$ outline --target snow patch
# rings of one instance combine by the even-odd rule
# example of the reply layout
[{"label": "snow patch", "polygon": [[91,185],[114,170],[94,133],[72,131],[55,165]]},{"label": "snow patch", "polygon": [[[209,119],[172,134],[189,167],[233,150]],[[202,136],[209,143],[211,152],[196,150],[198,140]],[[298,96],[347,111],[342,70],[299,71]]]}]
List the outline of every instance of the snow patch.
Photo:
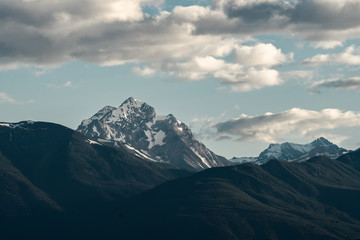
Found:
[{"label": "snow patch", "polygon": [[100,133],[98,131],[96,126],[93,126],[92,131],[95,132],[99,137]]},{"label": "snow patch", "polygon": [[0,123],[0,126],[9,127],[10,127],[10,124],[8,123]]},{"label": "snow patch", "polygon": [[144,132],[147,138],[149,143],[148,148],[150,149],[156,145],[157,145],[161,146],[165,144],[163,141],[166,136],[165,132],[161,130],[157,132],[151,131],[149,130],[144,131]]},{"label": "snow patch", "polygon": [[[190,149],[199,157],[199,159],[209,168],[211,168],[211,164],[210,166],[209,164],[205,158],[198,153],[198,151],[197,151],[193,148]],[[205,168],[203,166],[200,167]]]},{"label": "snow patch", "polygon": [[100,142],[105,143],[111,143],[112,141],[104,139],[98,138],[100,139],[96,139]]},{"label": "snow patch", "polygon": [[90,139],[86,139],[86,141],[90,144],[103,145],[99,143]]},{"label": "snow patch", "polygon": [[134,152],[135,156],[139,157],[140,158],[149,160],[155,162],[160,162],[158,161],[153,159],[148,156],[140,151],[126,144],[125,143],[125,147]]}]

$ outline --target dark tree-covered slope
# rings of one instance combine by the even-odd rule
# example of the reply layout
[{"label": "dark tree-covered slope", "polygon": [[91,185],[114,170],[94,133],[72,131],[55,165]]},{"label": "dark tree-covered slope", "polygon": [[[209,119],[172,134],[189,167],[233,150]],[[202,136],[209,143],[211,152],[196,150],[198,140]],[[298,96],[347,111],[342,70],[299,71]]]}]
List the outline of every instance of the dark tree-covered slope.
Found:
[{"label": "dark tree-covered slope", "polygon": [[[4,231],[13,239],[27,236],[48,238],[49,231],[70,233],[59,229],[67,227],[79,235],[87,234],[85,229],[98,221],[106,221],[105,215],[112,215],[110,208],[112,202],[140,193],[168,180],[189,175],[187,171],[164,168],[157,164],[145,161],[120,148],[105,146],[91,140],[77,132],[63,126],[51,123],[27,121],[13,124],[7,123],[0,124],[0,220],[4,223],[0,227],[0,232]],[[96,219],[99,214],[104,218]],[[88,220],[94,222],[89,225]],[[74,222],[79,224],[77,228]]]},{"label": "dark tree-covered slope", "polygon": [[154,189],[133,198],[125,204],[118,207],[123,216],[119,231],[126,232],[129,239],[135,234],[137,239],[144,237],[148,239],[297,239],[360,239],[360,173],[356,169],[349,165],[323,157],[316,157],[305,163],[289,163],[277,160],[273,160],[262,166],[247,164],[206,170],[187,178],[167,182]]}]

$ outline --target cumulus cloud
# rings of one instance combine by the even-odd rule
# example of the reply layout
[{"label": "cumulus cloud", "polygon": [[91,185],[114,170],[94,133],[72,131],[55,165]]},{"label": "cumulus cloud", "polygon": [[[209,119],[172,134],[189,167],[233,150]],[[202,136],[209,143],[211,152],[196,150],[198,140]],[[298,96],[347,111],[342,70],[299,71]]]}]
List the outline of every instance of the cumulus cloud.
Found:
[{"label": "cumulus cloud", "polygon": [[[40,68],[54,67],[70,61],[84,61],[106,66],[134,63],[144,67],[134,67],[133,72],[141,76],[150,76],[159,71],[174,76],[174,79],[193,81],[209,78],[217,79],[234,91],[248,91],[281,84],[285,81],[275,67],[292,61],[292,53],[286,53],[272,44],[244,45],[255,34],[263,34],[286,33],[298,35],[305,40],[314,41],[314,48],[332,48],[341,45],[343,40],[358,37],[360,33],[360,0],[329,1],[321,0],[306,0],[291,2],[280,0],[214,0],[212,6],[177,6],[169,12],[161,10],[162,0],[92,0],[72,1],[68,0],[58,1],[36,0],[32,1],[14,0],[2,0],[0,7],[0,70],[14,69],[26,66],[36,66]],[[159,12],[154,16],[144,13],[143,9],[146,5],[158,8]],[[314,64],[319,60],[326,60],[336,56],[329,55],[325,57],[317,56],[305,62]],[[342,62],[357,62],[356,51],[351,52],[349,48],[346,57],[353,59]]]},{"label": "cumulus cloud", "polygon": [[360,77],[352,77],[354,78],[340,79],[331,79],[318,81],[313,83],[311,86],[312,89],[319,89],[324,88],[341,89],[360,90]]},{"label": "cumulus cloud", "polygon": [[209,77],[217,79],[224,84],[229,85],[232,91],[236,91],[243,92],[270,86],[274,86],[282,84],[283,82],[277,70],[271,69],[264,67],[249,67],[236,63],[229,63],[221,59],[217,59],[211,56],[204,57],[196,57],[187,62],[168,64],[166,70],[176,75],[177,79],[185,81],[193,81],[202,80]]},{"label": "cumulus cloud", "polygon": [[318,111],[296,108],[291,108],[293,109],[278,113],[266,113],[263,115],[253,116],[241,115],[237,118],[216,124],[214,126],[217,132],[218,137],[229,137],[234,138],[240,141],[253,141],[278,142],[292,134],[299,136],[312,137],[320,133],[317,131],[333,129],[341,127],[349,127],[360,126],[360,113],[351,111],[342,111],[338,109],[326,109]]},{"label": "cumulus cloud", "polygon": [[19,101],[14,99],[9,96],[4,92],[0,92],[0,103],[18,104],[27,104],[34,103],[34,100],[23,101]]},{"label": "cumulus cloud", "polygon": [[[150,76],[159,70],[179,80],[195,81],[213,77],[226,84],[236,84],[232,89],[238,91],[247,91],[264,87],[278,85],[282,83],[278,72],[272,68],[291,59],[291,54],[286,54],[271,44],[259,44],[252,46],[244,46],[242,42],[249,37],[238,38],[233,35],[213,34],[198,34],[196,23],[202,19],[215,18],[220,17],[226,20],[226,14],[210,7],[194,6],[185,7],[177,5],[171,12],[161,11],[155,16],[151,16],[143,12],[142,7],[146,5],[160,6],[162,1],[134,0],[113,0],[53,1],[39,0],[26,2],[19,0],[3,0],[0,5],[0,69],[13,69],[17,67],[34,65],[42,69],[59,65],[69,61],[83,61],[95,63],[104,66],[110,66],[128,63],[142,64],[142,68],[134,67],[133,72],[141,76]],[[230,58],[234,52],[234,60]]]},{"label": "cumulus cloud", "polygon": [[276,48],[274,45],[261,43],[254,46],[239,46],[235,48],[235,52],[234,57],[235,61],[245,66],[266,66],[270,67],[278,65],[292,60],[292,54],[286,55],[282,53],[281,49]]},{"label": "cumulus cloud", "polygon": [[343,52],[336,54],[322,54],[316,55],[311,58],[305,59],[302,64],[318,65],[325,64],[339,64],[356,65],[360,65],[360,47],[357,48],[353,45],[351,45]]}]

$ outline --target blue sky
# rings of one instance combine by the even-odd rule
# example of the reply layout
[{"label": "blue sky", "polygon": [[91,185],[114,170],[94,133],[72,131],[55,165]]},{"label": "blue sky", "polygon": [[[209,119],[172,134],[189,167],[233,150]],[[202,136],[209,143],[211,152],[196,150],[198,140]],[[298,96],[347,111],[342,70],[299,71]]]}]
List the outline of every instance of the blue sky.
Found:
[{"label": "blue sky", "polygon": [[360,0],[313,0],[291,1],[269,0],[215,0],[211,1],[111,0],[52,1],[40,0],[5,0],[0,2],[0,121],[16,122],[27,119],[56,122],[75,129],[83,119],[90,117],[105,105],[118,106],[127,98],[132,96],[153,106],[159,115],[173,113],[178,119],[188,124],[198,138],[216,153],[227,157],[238,156],[256,156],[270,143],[288,141],[306,143],[318,137],[323,136],[345,148],[355,149],[360,147],[360,45]]}]

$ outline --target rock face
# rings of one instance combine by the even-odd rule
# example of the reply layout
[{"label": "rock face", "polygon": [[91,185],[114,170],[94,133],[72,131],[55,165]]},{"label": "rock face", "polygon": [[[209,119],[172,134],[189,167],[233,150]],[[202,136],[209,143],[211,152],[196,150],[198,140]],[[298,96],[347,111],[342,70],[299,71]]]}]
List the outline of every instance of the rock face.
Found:
[{"label": "rock face", "polygon": [[77,130],[86,136],[101,142],[107,142],[119,147],[122,146],[141,158],[156,162],[170,164],[176,167],[194,171],[197,171],[213,167],[230,165],[228,161],[224,158],[213,153],[203,144],[195,139],[190,129],[183,123],[178,120],[171,114],[164,116],[156,115],[154,108],[145,103],[130,97],[118,108],[107,106],[102,109],[92,117],[83,121]]}]

